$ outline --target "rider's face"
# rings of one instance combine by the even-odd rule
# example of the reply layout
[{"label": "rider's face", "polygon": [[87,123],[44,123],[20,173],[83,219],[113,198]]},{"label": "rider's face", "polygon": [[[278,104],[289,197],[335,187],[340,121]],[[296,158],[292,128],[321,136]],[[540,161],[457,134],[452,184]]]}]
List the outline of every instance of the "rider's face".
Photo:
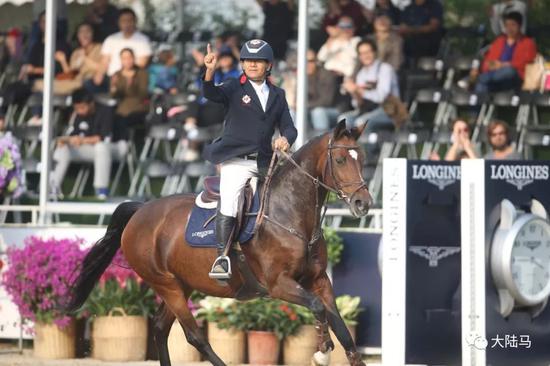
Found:
[{"label": "rider's face", "polygon": [[267,71],[271,64],[264,60],[247,59],[242,62],[242,66],[245,73],[248,78],[254,81],[263,81],[266,77]]}]

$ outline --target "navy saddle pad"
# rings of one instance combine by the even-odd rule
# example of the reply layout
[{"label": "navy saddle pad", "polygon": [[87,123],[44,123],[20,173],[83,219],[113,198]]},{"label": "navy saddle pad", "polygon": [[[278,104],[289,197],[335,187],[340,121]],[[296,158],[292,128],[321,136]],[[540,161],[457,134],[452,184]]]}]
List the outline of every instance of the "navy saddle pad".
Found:
[{"label": "navy saddle pad", "polygon": [[[216,214],[216,208],[208,209],[199,207],[195,204],[192,210],[187,226],[185,234],[185,239],[188,244],[193,247],[216,247],[215,223],[215,219],[212,219],[207,226],[203,225]],[[256,215],[247,215],[244,219],[243,227],[240,233],[237,242],[243,243],[251,239],[254,233]],[[251,208],[249,213],[257,213],[260,205],[259,189],[257,189],[253,197]]]}]

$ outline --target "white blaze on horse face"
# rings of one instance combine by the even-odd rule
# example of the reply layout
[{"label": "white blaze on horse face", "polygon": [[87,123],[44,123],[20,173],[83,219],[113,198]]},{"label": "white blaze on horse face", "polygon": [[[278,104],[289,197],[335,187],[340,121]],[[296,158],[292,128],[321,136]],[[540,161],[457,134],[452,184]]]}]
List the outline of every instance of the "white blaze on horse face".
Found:
[{"label": "white blaze on horse face", "polygon": [[348,150],[348,151],[351,157],[355,160],[359,159],[358,158],[358,154],[356,150],[353,150],[352,149]]}]

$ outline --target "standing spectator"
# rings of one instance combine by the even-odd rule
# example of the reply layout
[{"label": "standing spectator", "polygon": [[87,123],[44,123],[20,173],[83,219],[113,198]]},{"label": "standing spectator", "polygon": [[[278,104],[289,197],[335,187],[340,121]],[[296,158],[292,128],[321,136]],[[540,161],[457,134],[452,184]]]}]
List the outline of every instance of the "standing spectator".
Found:
[{"label": "standing spectator", "polygon": [[120,52],[120,56],[122,68],[112,76],[110,89],[111,95],[118,100],[114,124],[115,139],[129,140],[129,128],[145,123],[144,122],[147,111],[147,107],[145,101],[148,95],[148,78],[147,71],[137,66],[133,50],[129,48],[125,48]]},{"label": "standing spectator", "polygon": [[506,122],[498,120],[494,120],[489,125],[487,129],[487,135],[489,144],[491,147],[491,151],[484,156],[485,159],[504,160],[521,160],[522,156],[518,153],[512,143],[512,140],[510,134],[510,128]]},{"label": "standing spectator", "polygon": [[329,27],[330,31],[330,35],[326,42],[319,51],[318,56],[318,60],[323,63],[323,67],[328,70],[333,71],[342,76],[351,76],[355,68],[357,57],[357,48],[360,38],[354,35],[354,28],[353,18],[346,16],[342,16],[338,22],[337,27]]},{"label": "standing spectator", "polygon": [[367,11],[357,0],[328,0],[328,10],[323,19],[322,24],[323,29],[328,33],[330,38],[331,32],[330,28],[334,27],[340,21],[341,17],[348,17],[352,18],[354,24],[358,35],[362,35],[365,34],[367,25],[367,19],[366,17]]},{"label": "standing spectator", "polygon": [[405,55],[408,59],[409,64],[413,64],[416,59],[422,57],[432,57],[437,55],[443,34],[443,8],[441,4],[438,0],[414,0],[406,7],[401,15],[401,24],[399,30],[400,34],[405,40]]},{"label": "standing spectator", "polygon": [[396,26],[400,24],[400,19],[401,13],[400,9],[393,4],[391,0],[376,0],[374,9],[370,12],[369,19],[370,23],[374,21],[372,20],[379,16],[384,15],[388,16],[392,25],[396,25]]},{"label": "standing spectator", "polygon": [[149,92],[152,93],[157,90],[161,92],[168,92],[171,94],[175,94],[178,92],[177,87],[178,76],[179,72],[176,64],[176,60],[172,47],[164,44],[159,50],[157,58],[157,62],[149,66]]},{"label": "standing spectator", "polygon": [[105,199],[109,193],[108,191],[112,158],[121,159],[127,152],[127,141],[120,141],[114,142],[112,136],[113,122],[112,109],[98,105],[94,101],[92,94],[81,88],[73,92],[72,97],[75,117],[68,134],[57,139],[57,147],[52,158],[56,163],[52,176],[52,192],[61,193],[61,187],[68,168],[71,162],[94,162],[94,188],[99,199]]},{"label": "standing spectator", "polygon": [[120,32],[111,35],[106,38],[101,49],[102,59],[100,70],[96,74],[94,78],[94,84],[102,92],[109,83],[105,76],[111,77],[121,69],[121,61],[120,54],[123,49],[131,49],[135,57],[136,65],[141,68],[146,67],[152,54],[151,46],[148,37],[137,30],[136,26],[137,22],[137,18],[134,11],[129,8],[120,9],[118,23]]},{"label": "standing spectator", "polygon": [[274,52],[274,56],[276,60],[282,60],[285,58],[287,49],[287,43],[292,34],[293,27],[292,27],[294,16],[294,0],[289,0],[285,1],[279,0],[256,0],[263,10],[264,14],[263,39],[271,45]]},{"label": "standing spectator", "polygon": [[[506,31],[493,42],[484,58],[481,68],[481,73],[478,78],[475,90],[478,93],[494,92],[519,88],[525,76],[525,71],[526,65],[535,59],[537,52],[537,48],[535,42],[530,38],[525,36],[521,33],[522,17],[520,13],[514,12],[504,15],[504,20]],[[472,77],[478,76],[476,70],[474,70]]]},{"label": "standing spectator", "polygon": [[384,14],[377,16],[374,22],[374,26],[375,32],[372,38],[375,40],[378,51],[377,53],[380,60],[389,64],[393,67],[395,71],[399,70],[403,62],[403,40],[397,33],[393,31],[390,18],[387,15]]},{"label": "standing spectator", "polygon": [[511,12],[517,12],[521,14],[524,21],[521,28],[522,33],[525,34],[527,26],[527,15],[528,5],[525,1],[517,0],[498,0],[495,4],[491,5],[489,9],[489,13],[490,23],[491,29],[495,36],[498,36],[503,33],[506,33],[506,29],[504,23],[504,16]]},{"label": "standing spectator", "polygon": [[312,50],[308,50],[307,55],[308,94],[308,105],[310,113],[312,126],[316,132],[324,133],[336,124],[336,119],[339,114],[339,110],[336,106],[336,97],[338,93],[338,77],[332,72],[318,66],[315,52]]},{"label": "standing spectator", "polygon": [[366,129],[368,133],[379,129],[390,128],[394,128],[394,122],[384,111],[382,103],[391,95],[399,98],[399,89],[396,75],[391,65],[377,59],[377,50],[375,42],[369,39],[365,39],[358,44],[357,49],[361,66],[358,70],[353,78],[346,78],[342,84],[343,88],[352,98],[352,104],[355,109],[345,113],[337,119],[345,118],[355,125],[360,125],[368,122]]},{"label": "standing spectator", "polygon": [[[33,0],[33,22],[31,26],[31,30],[27,44],[27,49],[26,58],[30,58],[30,50],[38,43],[40,43],[43,31],[40,27],[40,18],[42,14],[45,14],[46,8],[46,0]],[[66,42],[67,40],[68,29],[67,12],[67,7],[66,0],[57,0],[56,13],[56,40],[59,41]]]},{"label": "standing spectator", "polygon": [[85,20],[93,25],[97,39],[97,41],[102,42],[109,36],[115,33],[119,30],[118,22],[119,14],[118,8],[108,2],[110,0],[94,0],[88,10]]}]

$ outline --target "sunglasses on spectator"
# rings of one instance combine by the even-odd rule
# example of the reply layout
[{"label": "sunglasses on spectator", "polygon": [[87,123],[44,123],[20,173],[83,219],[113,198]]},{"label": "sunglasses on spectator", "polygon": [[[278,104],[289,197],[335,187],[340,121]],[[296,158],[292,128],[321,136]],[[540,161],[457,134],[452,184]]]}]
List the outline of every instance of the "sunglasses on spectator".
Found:
[{"label": "sunglasses on spectator", "polygon": [[353,24],[349,23],[338,23],[338,27],[342,29],[352,29],[354,28]]}]

